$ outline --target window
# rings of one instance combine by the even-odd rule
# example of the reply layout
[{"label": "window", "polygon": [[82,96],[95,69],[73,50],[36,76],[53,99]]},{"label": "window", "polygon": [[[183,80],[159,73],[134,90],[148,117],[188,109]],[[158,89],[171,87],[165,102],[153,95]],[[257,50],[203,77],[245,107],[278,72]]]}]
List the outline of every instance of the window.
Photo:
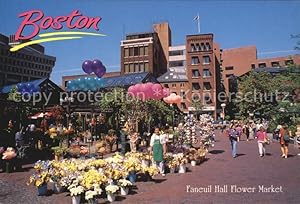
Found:
[{"label": "window", "polygon": [[127,73],[129,72],[129,64],[125,64],[124,67],[124,72]]},{"label": "window", "polygon": [[196,51],[196,47],[195,44],[192,43],[191,46],[191,50],[192,52]]},{"label": "window", "polygon": [[204,43],[201,43],[201,51],[204,51],[205,50],[205,46]]},{"label": "window", "polygon": [[180,95],[183,99],[186,99],[186,95],[184,91],[182,91],[181,90]]},{"label": "window", "polygon": [[176,84],[172,84],[172,88],[176,88]]},{"label": "window", "polygon": [[200,75],[199,70],[192,70],[192,78],[199,78]]},{"label": "window", "polygon": [[204,82],[203,85],[204,90],[211,90],[212,87],[211,86],[210,82]]},{"label": "window", "polygon": [[274,67],[280,67],[279,62],[271,62],[271,66]]},{"label": "window", "polygon": [[204,99],[206,104],[211,104],[212,102],[210,95],[205,95]]},{"label": "window", "polygon": [[139,56],[139,48],[138,47],[134,47],[134,56]]},{"label": "window", "polygon": [[134,49],[135,48],[131,47],[129,49],[129,56],[134,56]]},{"label": "window", "polygon": [[145,69],[145,72],[148,72],[149,70],[149,63],[147,61],[144,65]]},{"label": "window", "polygon": [[291,59],[285,61],[285,65],[290,65],[294,64],[294,61]]},{"label": "window", "polygon": [[211,49],[211,47],[209,43],[206,43],[206,47],[205,45],[206,51],[212,50]]},{"label": "window", "polygon": [[140,63],[140,72],[144,72],[145,71],[144,64],[145,63]]},{"label": "window", "polygon": [[203,69],[203,77],[211,77],[211,74],[209,69]]},{"label": "window", "polygon": [[199,60],[200,59],[196,56],[193,56],[192,59],[192,63],[190,64],[195,65],[196,65],[200,63]]},{"label": "window", "polygon": [[229,67],[225,67],[225,70],[233,70],[235,68],[232,66],[227,66]]},{"label": "window", "polygon": [[135,72],[139,72],[139,65],[140,64],[136,63],[135,62],[134,67]]},{"label": "window", "polygon": [[169,85],[168,84],[164,84],[164,85],[165,88],[169,88]]},{"label": "window", "polygon": [[228,78],[234,75],[232,74],[226,74],[226,78]]},{"label": "window", "polygon": [[169,67],[173,67],[184,66],[184,61],[180,60],[182,61],[170,61],[169,63]]},{"label": "window", "polygon": [[196,51],[201,51],[201,49],[199,43],[196,43]]},{"label": "window", "polygon": [[260,68],[265,68],[266,67],[266,63],[259,63],[258,66]]},{"label": "window", "polygon": [[181,103],[181,107],[182,109],[186,109],[187,108],[185,103]]},{"label": "window", "polygon": [[145,54],[144,51],[144,47],[139,47],[139,55],[142,56]]},{"label": "window", "polygon": [[173,51],[169,51],[169,56],[173,56],[184,55],[184,51],[182,50],[175,50]]},{"label": "window", "polygon": [[251,64],[251,68],[254,69],[255,69],[255,64]]},{"label": "window", "polygon": [[130,71],[128,72],[132,72],[130,73],[134,72],[134,64],[132,63],[130,64],[129,65]]},{"label": "window", "polygon": [[203,56],[203,64],[209,64],[210,62],[210,57],[208,56]]},{"label": "window", "polygon": [[129,48],[124,48],[124,57],[128,57],[129,55]]},{"label": "window", "polygon": [[185,84],[184,83],[180,83],[180,87],[185,87]]},{"label": "window", "polygon": [[148,53],[148,46],[144,47],[145,49],[145,53],[144,53],[147,57]]},{"label": "window", "polygon": [[192,90],[196,91],[194,90],[200,90],[200,84],[198,83],[192,83]]},{"label": "window", "polygon": [[192,96],[192,101],[195,102],[200,102],[200,94],[197,94],[193,93]]}]

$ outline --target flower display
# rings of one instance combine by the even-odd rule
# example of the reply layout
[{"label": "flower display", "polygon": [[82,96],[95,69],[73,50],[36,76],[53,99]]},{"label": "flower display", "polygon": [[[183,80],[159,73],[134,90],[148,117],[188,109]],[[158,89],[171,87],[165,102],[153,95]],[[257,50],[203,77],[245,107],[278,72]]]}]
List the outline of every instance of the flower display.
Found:
[{"label": "flower display", "polygon": [[99,173],[98,171],[94,170],[89,170],[89,171],[84,173],[83,176],[83,180],[81,182],[82,186],[83,186],[87,189],[91,189],[93,186],[93,184],[99,184],[99,185],[103,184],[107,181],[107,177],[104,175]]},{"label": "flower display", "polygon": [[113,185],[111,184],[107,186],[106,185],[105,189],[107,193],[111,193],[112,194],[116,193],[119,189],[120,188],[116,185]]},{"label": "flower display", "polygon": [[124,166],[125,170],[129,172],[132,171],[140,171],[141,169],[141,161],[138,159],[134,157],[132,157],[128,158],[124,163]]},{"label": "flower display", "polygon": [[48,182],[49,182],[50,178],[50,174],[48,172],[44,171],[42,173],[38,174],[33,174],[31,177],[30,175],[29,181],[30,182],[26,184],[28,185],[32,184],[36,187],[39,187]]},{"label": "flower display", "polygon": [[87,191],[85,193],[85,200],[90,200],[94,198],[94,197],[98,195],[99,194],[95,191],[91,190]]},{"label": "flower display", "polygon": [[75,196],[83,194],[85,190],[84,187],[80,186],[76,186],[78,187],[69,188],[68,190],[70,191],[70,195],[73,196]]},{"label": "flower display", "polygon": [[160,171],[159,170],[157,166],[153,166],[153,165],[149,167],[147,167],[147,166],[143,168],[144,173],[146,173],[146,172],[152,177],[158,174],[159,174]]},{"label": "flower display", "polygon": [[16,153],[14,149],[12,147],[8,147],[2,154],[3,155],[2,158],[4,160],[10,160],[16,157]]}]

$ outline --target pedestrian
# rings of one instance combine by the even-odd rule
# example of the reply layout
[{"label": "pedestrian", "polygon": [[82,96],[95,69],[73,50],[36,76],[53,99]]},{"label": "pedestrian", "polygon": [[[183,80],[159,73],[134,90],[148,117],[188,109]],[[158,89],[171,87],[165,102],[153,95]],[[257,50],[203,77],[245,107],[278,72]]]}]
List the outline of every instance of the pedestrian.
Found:
[{"label": "pedestrian", "polygon": [[161,134],[160,133],[160,129],[157,127],[156,127],[152,136],[151,135],[150,146],[151,147],[153,154],[153,159],[156,166],[158,166],[159,169],[162,176],[165,176],[164,165],[164,154],[166,154],[166,142],[165,137]]},{"label": "pedestrian", "polygon": [[280,129],[279,132],[279,140],[281,147],[282,156],[280,157],[284,158],[287,158],[288,156],[288,151],[289,135],[288,130],[286,125],[282,126],[280,125],[276,128]]},{"label": "pedestrian", "polygon": [[250,131],[250,126],[249,128],[250,124],[248,123],[246,123],[245,128],[245,132],[247,141],[249,141]]},{"label": "pedestrian", "polygon": [[19,130],[21,131],[16,132],[15,137],[16,147],[20,147],[24,145],[25,141],[24,142],[25,137],[24,139],[25,132],[24,131],[24,127],[23,127]]},{"label": "pedestrian", "polygon": [[140,140],[139,133],[135,132],[132,132],[128,137],[130,141],[130,148],[132,152],[136,152],[137,150],[137,145],[139,138]]},{"label": "pedestrian", "polygon": [[265,156],[266,153],[265,146],[268,141],[267,136],[267,134],[264,128],[262,127],[264,126],[260,126],[260,128],[258,132],[257,133],[258,146],[259,152],[259,156],[261,157]]},{"label": "pedestrian", "polygon": [[230,128],[228,129],[228,133],[227,133],[229,138],[230,144],[231,145],[232,157],[235,158],[237,157],[237,146],[238,136],[239,138],[238,134],[238,131],[236,129],[236,125],[232,124]]}]

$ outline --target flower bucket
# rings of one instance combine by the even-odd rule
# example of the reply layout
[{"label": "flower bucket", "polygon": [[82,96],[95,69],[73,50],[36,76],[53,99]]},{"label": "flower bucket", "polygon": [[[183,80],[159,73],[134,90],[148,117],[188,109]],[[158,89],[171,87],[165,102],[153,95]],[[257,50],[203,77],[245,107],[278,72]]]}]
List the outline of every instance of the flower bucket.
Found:
[{"label": "flower bucket", "polygon": [[12,166],[10,162],[11,161],[6,161],[6,173],[11,173],[12,171]]},{"label": "flower bucket", "polygon": [[80,204],[81,196],[79,195],[75,196],[72,196],[72,204]]},{"label": "flower bucket", "polygon": [[114,202],[115,200],[115,194],[109,193],[107,193],[107,198],[109,202]]},{"label": "flower bucket", "polygon": [[128,177],[128,178],[131,183],[135,183],[136,181],[136,172],[134,171],[130,171]]},{"label": "flower bucket", "polygon": [[86,202],[89,204],[97,204],[97,199],[90,199]]},{"label": "flower bucket", "polygon": [[196,161],[194,160],[192,161],[191,162],[191,166],[196,166]]},{"label": "flower bucket", "polygon": [[178,173],[186,173],[186,166],[185,165],[181,165],[180,164]]},{"label": "flower bucket", "polygon": [[176,169],[174,168],[170,168],[170,173],[175,173]]},{"label": "flower bucket", "polygon": [[121,189],[120,193],[121,191],[121,195],[125,196],[128,195],[129,189],[128,187],[122,187],[121,185],[120,189]]},{"label": "flower bucket", "polygon": [[142,160],[142,165],[149,167],[150,165],[150,161],[148,160]]},{"label": "flower bucket", "polygon": [[62,187],[59,183],[55,182],[54,185],[54,193],[59,194],[57,193],[61,193],[63,188]]},{"label": "flower bucket", "polygon": [[44,183],[44,184],[40,186],[37,188],[38,192],[38,196],[45,196],[47,193],[47,183]]}]

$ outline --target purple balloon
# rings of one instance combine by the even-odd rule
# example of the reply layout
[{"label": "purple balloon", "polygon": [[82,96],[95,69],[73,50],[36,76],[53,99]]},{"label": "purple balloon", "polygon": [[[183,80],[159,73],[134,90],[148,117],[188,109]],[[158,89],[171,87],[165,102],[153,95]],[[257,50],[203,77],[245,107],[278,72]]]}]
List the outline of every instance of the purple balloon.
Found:
[{"label": "purple balloon", "polygon": [[93,62],[91,60],[87,60],[83,62],[82,67],[83,71],[88,74],[92,73],[94,71],[93,67],[94,69]]},{"label": "purple balloon", "polygon": [[93,65],[93,71],[96,72],[97,72],[97,70],[103,66],[102,62],[100,60],[96,59],[95,60],[94,59],[92,63]]},{"label": "purple balloon", "polygon": [[98,69],[95,73],[97,77],[101,78],[106,72],[106,68],[104,66],[102,69]]}]

